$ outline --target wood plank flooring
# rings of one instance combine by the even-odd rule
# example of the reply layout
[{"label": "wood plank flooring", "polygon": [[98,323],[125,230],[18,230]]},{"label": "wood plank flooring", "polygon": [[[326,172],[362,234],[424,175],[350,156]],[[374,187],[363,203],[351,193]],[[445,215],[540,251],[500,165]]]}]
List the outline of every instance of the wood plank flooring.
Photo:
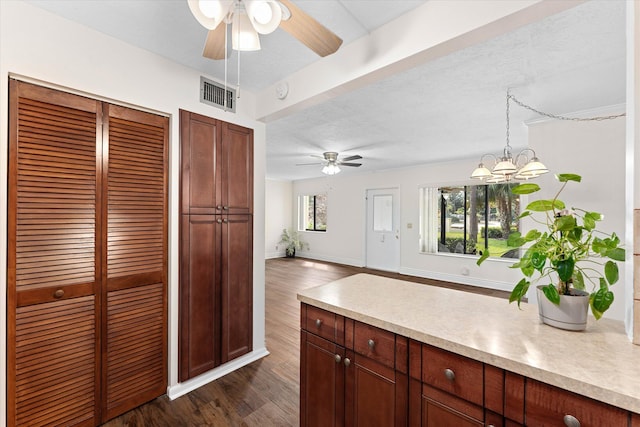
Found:
[{"label": "wood plank flooring", "polygon": [[105,424],[109,427],[122,427],[153,426],[164,427],[193,426],[279,426],[297,426],[299,415],[299,344],[300,334],[299,303],[295,297],[298,291],[362,272],[438,286],[443,286],[502,297],[508,297],[508,293],[452,284],[402,275],[299,258],[279,258],[266,260],[266,345],[270,355],[223,377],[173,401],[163,396],[137,408]]}]

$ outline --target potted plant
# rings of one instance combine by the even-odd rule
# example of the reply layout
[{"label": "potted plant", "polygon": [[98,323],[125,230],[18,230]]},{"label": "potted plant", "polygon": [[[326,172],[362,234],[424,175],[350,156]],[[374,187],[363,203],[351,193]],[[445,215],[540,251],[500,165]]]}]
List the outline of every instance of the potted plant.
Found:
[{"label": "potted plant", "polygon": [[305,242],[301,240],[300,233],[296,231],[288,231],[287,229],[283,229],[283,230],[279,244],[285,244],[285,253],[287,257],[295,257],[296,250],[300,250],[304,248],[309,248],[309,245]]},{"label": "potted plant", "polygon": [[[582,330],[586,328],[587,313],[589,305],[595,318],[599,319],[612,303],[614,296],[610,289],[619,279],[619,270],[616,261],[625,261],[625,252],[616,233],[608,234],[596,230],[596,223],[604,218],[602,214],[573,207],[569,208],[558,198],[569,181],[580,182],[581,176],[574,174],[560,174],[555,177],[562,185],[552,200],[543,199],[530,202],[519,218],[529,217],[541,225],[540,230],[533,228],[523,236],[518,232],[510,233],[507,244],[515,248],[526,246],[526,250],[518,261],[510,267],[520,269],[524,276],[515,286],[508,302],[518,301],[518,306],[532,284],[543,279],[550,281],[537,287],[540,317],[543,323],[569,330]],[[537,184],[525,183],[511,189],[515,195],[531,194],[541,189]],[[478,266],[490,255],[485,251],[478,261]]]}]

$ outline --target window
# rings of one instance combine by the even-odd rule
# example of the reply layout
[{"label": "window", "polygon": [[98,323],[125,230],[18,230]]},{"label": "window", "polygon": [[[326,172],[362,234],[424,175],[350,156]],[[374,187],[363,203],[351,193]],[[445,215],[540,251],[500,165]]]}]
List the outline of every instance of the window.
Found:
[{"label": "window", "polygon": [[327,198],[326,194],[321,194],[317,195],[309,195],[299,196],[299,230],[312,231],[321,231],[323,232],[327,230]]},{"label": "window", "polygon": [[518,184],[492,184],[472,186],[445,186],[437,188],[421,188],[421,252],[440,253],[480,254],[488,248],[492,257],[515,258],[519,257],[519,250],[507,246],[507,239],[510,233],[519,230],[520,198],[511,192],[511,188]]}]

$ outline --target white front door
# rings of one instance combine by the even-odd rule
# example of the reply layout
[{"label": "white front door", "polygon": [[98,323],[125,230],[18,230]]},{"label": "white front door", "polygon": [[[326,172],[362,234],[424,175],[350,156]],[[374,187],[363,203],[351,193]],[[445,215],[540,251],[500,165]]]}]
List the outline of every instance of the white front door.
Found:
[{"label": "white front door", "polygon": [[370,268],[395,272],[399,272],[400,262],[400,222],[399,191],[396,187],[391,189],[367,190],[367,220],[366,243],[366,267]]}]

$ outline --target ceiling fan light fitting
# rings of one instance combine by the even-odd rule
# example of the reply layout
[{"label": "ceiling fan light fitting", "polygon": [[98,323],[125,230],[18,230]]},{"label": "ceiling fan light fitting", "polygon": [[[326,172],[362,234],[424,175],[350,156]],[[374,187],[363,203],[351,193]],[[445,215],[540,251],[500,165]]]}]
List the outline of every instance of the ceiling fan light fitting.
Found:
[{"label": "ceiling fan light fitting", "polygon": [[189,8],[196,19],[201,25],[209,30],[214,30],[225,18],[228,14],[230,9],[233,4],[233,1],[227,0],[188,0]]},{"label": "ceiling fan light fitting", "polygon": [[340,172],[341,170],[338,166],[338,165],[334,163],[330,163],[324,166],[322,170],[323,173],[327,175],[334,175]]},{"label": "ceiling fan light fitting", "polygon": [[260,50],[261,46],[260,45],[259,35],[253,27],[246,12],[242,9],[236,8],[233,14],[232,35],[232,49],[240,51],[253,51]]},{"label": "ceiling fan light fitting", "polygon": [[271,0],[246,0],[245,3],[246,12],[253,27],[259,34],[270,34],[278,28],[282,19],[282,10],[278,2]]}]

